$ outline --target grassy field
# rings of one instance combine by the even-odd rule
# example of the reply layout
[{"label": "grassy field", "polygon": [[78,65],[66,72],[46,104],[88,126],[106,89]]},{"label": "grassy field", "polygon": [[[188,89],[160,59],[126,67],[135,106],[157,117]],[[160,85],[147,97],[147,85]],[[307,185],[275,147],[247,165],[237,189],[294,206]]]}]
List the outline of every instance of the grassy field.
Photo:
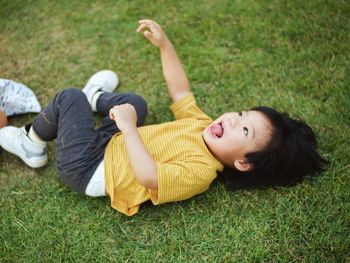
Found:
[{"label": "grassy field", "polygon": [[[34,170],[25,166],[20,160],[5,152],[0,151],[0,262],[275,262],[350,262],[350,141],[349,137],[350,117],[350,1],[329,1],[279,1],[205,0],[183,1],[74,1],[40,1],[0,0],[0,76],[25,83],[35,91],[42,105],[46,104],[56,92],[71,86],[82,87],[93,72],[107,68],[117,71],[122,83],[119,91],[134,91],[144,96],[149,103],[148,124],[172,120],[166,88],[162,75],[158,51],[135,32],[139,18],[153,18],[161,24],[174,44],[189,76],[191,86],[201,108],[213,118],[227,111],[245,109],[258,105],[269,105],[305,120],[317,131],[321,153],[330,161],[326,172],[295,187],[263,190],[228,192],[221,184],[216,184],[207,192],[190,200],[156,207],[147,202],[136,216],[129,218],[111,209],[108,198],[93,199],[71,192],[57,178],[55,167],[54,142],[49,144],[49,163],[45,168]],[[12,125],[24,125],[36,115],[26,115],[9,119]]]}]

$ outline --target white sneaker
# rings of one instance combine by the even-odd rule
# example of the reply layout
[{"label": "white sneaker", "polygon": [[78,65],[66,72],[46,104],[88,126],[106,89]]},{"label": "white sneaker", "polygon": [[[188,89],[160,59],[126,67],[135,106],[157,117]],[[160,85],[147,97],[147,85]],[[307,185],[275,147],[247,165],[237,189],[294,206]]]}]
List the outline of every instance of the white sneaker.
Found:
[{"label": "white sneaker", "polygon": [[93,96],[97,91],[110,92],[114,91],[117,86],[118,86],[119,82],[119,81],[118,77],[116,73],[110,70],[103,70],[96,73],[92,76],[90,78],[85,86],[82,91],[84,92],[94,112],[96,112],[96,109],[92,102]]},{"label": "white sneaker", "polygon": [[38,168],[43,166],[47,163],[47,159],[46,146],[34,142],[27,136],[27,132],[24,127],[19,128],[11,126],[8,126],[0,129],[0,144],[4,149],[20,158],[29,166],[33,168]]}]

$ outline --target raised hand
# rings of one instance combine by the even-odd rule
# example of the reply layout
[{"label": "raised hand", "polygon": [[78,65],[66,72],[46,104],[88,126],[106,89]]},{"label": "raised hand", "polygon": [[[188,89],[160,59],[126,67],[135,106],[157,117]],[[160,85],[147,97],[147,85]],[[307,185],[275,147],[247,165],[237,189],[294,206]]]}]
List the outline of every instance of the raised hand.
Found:
[{"label": "raised hand", "polygon": [[160,48],[161,48],[170,43],[170,42],[165,34],[162,29],[155,21],[147,19],[144,19],[139,21],[139,28],[138,26],[137,32],[141,33],[154,45]]}]

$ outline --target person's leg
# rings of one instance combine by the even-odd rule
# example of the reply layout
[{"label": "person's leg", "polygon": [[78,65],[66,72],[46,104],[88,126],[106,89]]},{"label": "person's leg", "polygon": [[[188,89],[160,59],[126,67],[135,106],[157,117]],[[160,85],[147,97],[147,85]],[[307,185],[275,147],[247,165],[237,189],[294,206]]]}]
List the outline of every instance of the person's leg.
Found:
[{"label": "person's leg", "polygon": [[[60,137],[61,141],[60,144],[64,144],[63,137],[69,136],[71,138],[87,134],[92,135],[94,132],[94,127],[95,123],[93,118],[93,114],[90,106],[85,96],[80,89],[70,88],[58,93],[48,105],[34,120],[32,124],[32,127],[39,137],[48,142]],[[77,132],[77,125],[84,130],[84,134]]]},{"label": "person's leg", "polygon": [[83,90],[90,104],[93,111],[98,112],[105,116],[101,126],[98,131],[102,133],[106,136],[111,136],[120,131],[119,130],[113,121],[108,117],[109,111],[113,106],[122,104],[127,103],[131,104],[135,107],[137,114],[138,119],[137,124],[139,126],[143,125],[147,114],[147,107],[146,103],[143,98],[135,94],[131,93],[111,93],[118,85],[119,79],[116,73],[110,70],[102,70],[92,75],[89,79]]},{"label": "person's leg", "polygon": [[89,79],[82,91],[84,92],[92,108],[92,112],[96,112],[96,103],[98,99],[99,96],[104,92],[112,92],[115,90],[119,83],[119,79],[116,73],[110,70],[101,70],[92,75]]},{"label": "person's leg", "polygon": [[113,93],[105,92],[100,95],[97,101],[96,106],[98,112],[105,116],[102,122],[100,127],[98,129],[99,132],[103,132],[112,135],[120,131],[117,127],[114,121],[109,118],[109,110],[115,106],[127,103],[134,106],[137,114],[137,125],[138,127],[143,125],[145,121],[148,112],[147,109],[147,104],[144,99],[140,96],[136,94],[132,93]]},{"label": "person's leg", "polygon": [[85,95],[81,90],[75,89],[68,89],[58,93],[48,106],[36,117],[31,127],[39,137],[45,141],[50,141],[56,138],[56,147],[57,155],[56,159],[58,172],[60,177],[69,187],[78,192],[83,193],[93,173],[103,158],[105,145],[107,144],[108,139],[98,134],[95,129],[95,123],[90,105]]}]

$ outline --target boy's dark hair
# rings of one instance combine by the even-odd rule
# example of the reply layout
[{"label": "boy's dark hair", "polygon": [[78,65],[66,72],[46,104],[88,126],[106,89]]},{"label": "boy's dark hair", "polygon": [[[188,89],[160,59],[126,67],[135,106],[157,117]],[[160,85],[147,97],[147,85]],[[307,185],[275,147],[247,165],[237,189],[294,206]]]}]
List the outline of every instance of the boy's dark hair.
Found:
[{"label": "boy's dark hair", "polygon": [[326,162],[317,152],[317,143],[315,134],[307,124],[302,121],[291,119],[287,113],[281,113],[271,108],[263,106],[259,106],[251,109],[263,113],[270,122],[272,127],[270,142],[259,151],[247,153],[246,156],[247,161],[253,165],[253,169],[247,172],[243,172],[227,167],[225,167],[223,172],[218,177],[219,181],[223,182],[229,189],[234,190],[245,188],[255,188],[269,186],[284,186],[298,184],[307,175],[324,170]]}]

